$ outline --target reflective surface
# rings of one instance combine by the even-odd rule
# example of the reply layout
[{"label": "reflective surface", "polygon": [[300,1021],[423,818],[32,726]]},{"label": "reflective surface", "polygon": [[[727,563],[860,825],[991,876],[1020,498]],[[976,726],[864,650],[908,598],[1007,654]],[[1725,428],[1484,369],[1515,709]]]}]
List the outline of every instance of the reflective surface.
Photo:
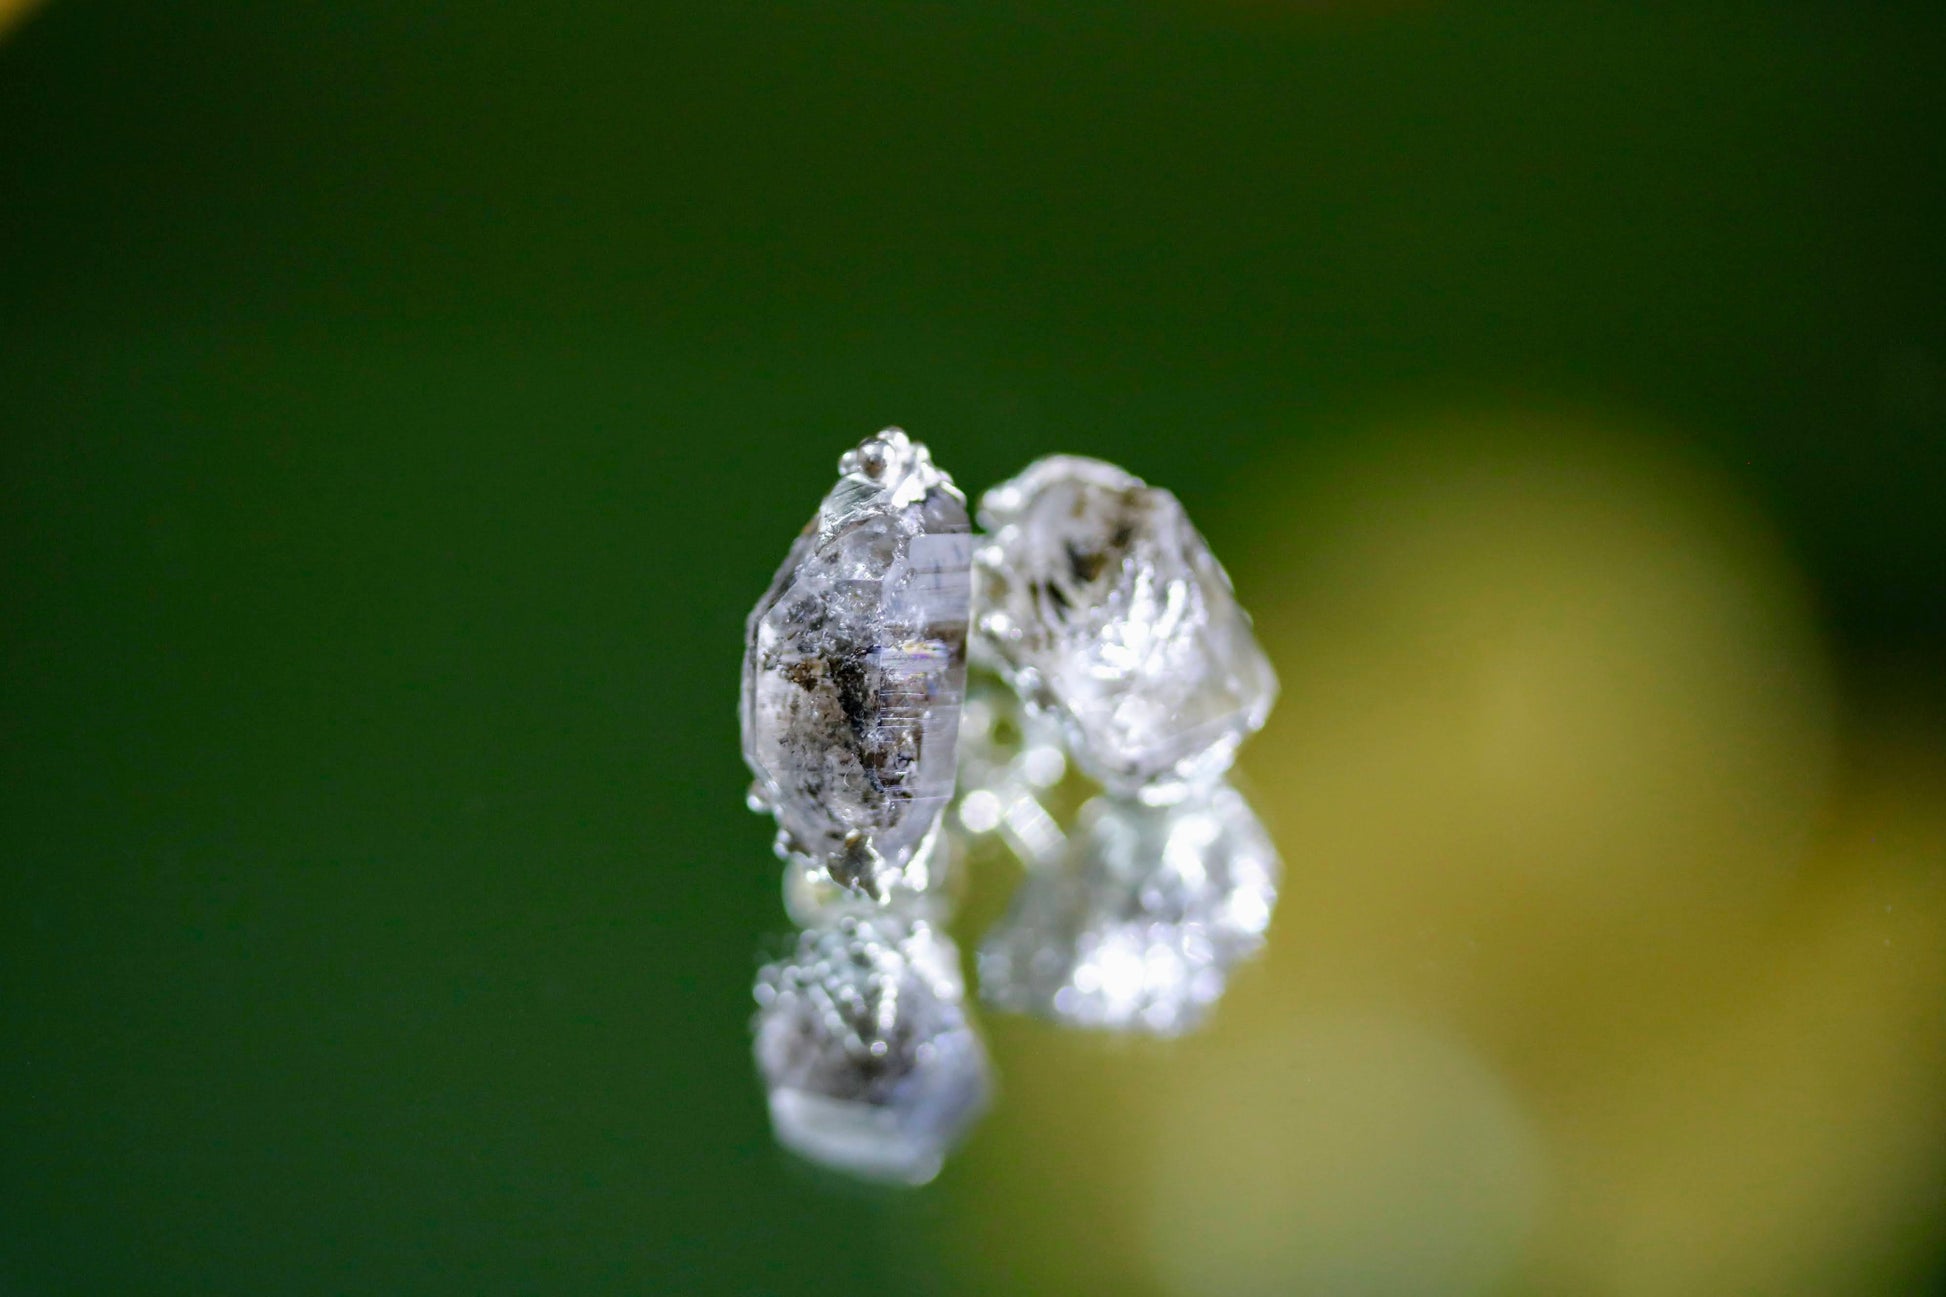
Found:
[{"label": "reflective surface", "polygon": [[791,957],[763,969],[757,981],[756,1055],[777,1136],[785,1146],[822,1165],[863,1177],[907,1185],[923,1184],[937,1175],[945,1157],[988,1103],[989,1071],[984,1046],[966,1021],[957,950],[925,924],[888,917],[866,919],[845,917],[803,932]]},{"label": "reflective surface", "polygon": [[[407,0],[47,0],[0,39],[0,1290],[15,1295],[765,1297],[1212,1297],[1369,1291],[1463,1297],[1912,1297],[1946,1291],[1946,706],[1946,239],[1946,8],[1932,0],[1573,5],[1162,0],[615,0],[467,5]],[[1238,768],[1287,865],[1271,938],[1195,1036],[1153,1043],[981,1013],[1004,1095],[926,1190],[860,1193],[779,1150],[750,1052],[756,938],[786,929],[768,819],[746,813],[734,715],[743,622],[848,444],[890,421],[920,434],[971,493],[1058,449],[1107,459],[1175,492],[1236,581],[1286,692]],[[980,837],[955,941],[970,955],[1017,880],[998,829]]]},{"label": "reflective surface", "polygon": [[1232,970],[1261,949],[1277,895],[1281,867],[1275,848],[1242,795],[1225,785],[1160,808],[1103,795],[1086,804],[1062,858],[1029,872],[1002,922],[981,941],[978,964],[981,997],[994,1008],[1030,1012],[1076,1026],[1176,1035],[1198,1026],[1222,996]]}]

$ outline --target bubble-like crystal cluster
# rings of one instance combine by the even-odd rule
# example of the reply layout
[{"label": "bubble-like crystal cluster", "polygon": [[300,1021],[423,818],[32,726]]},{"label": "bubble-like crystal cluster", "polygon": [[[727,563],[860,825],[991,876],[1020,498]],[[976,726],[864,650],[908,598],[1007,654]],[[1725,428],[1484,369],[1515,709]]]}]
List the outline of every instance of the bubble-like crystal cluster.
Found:
[{"label": "bubble-like crystal cluster", "polygon": [[792,956],[761,971],[756,988],[755,1056],[767,1090],[774,1130],[780,1142],[811,1161],[869,1179],[916,1185],[932,1180],[950,1150],[986,1107],[992,1086],[984,1046],[967,1021],[956,951],[923,921],[847,915],[801,933]]},{"label": "bubble-like crystal cluster", "polygon": [[1196,1028],[1219,999],[1233,969],[1260,950],[1277,896],[1281,865],[1272,842],[1242,795],[1222,785],[1163,807],[1103,795],[1088,803],[1059,863],[1029,872],[1009,911],[980,947],[978,965],[983,999],[996,1008],[1027,1012],[1077,1026],[1172,1035]]},{"label": "bubble-like crystal cluster", "polygon": [[978,517],[991,536],[975,551],[973,652],[998,669],[1031,708],[1057,716],[1067,730],[1073,759],[1112,791],[1161,802],[1217,777],[1229,767],[1242,740],[1263,725],[1277,694],[1276,678],[1233,594],[1229,579],[1173,495],[1101,460],[1056,455],[1037,462],[983,496]]},{"label": "bubble-like crystal cluster", "polygon": [[789,553],[748,620],[741,703],[744,756],[756,778],[751,799],[778,819],[779,852],[871,896],[900,881],[954,791],[957,722],[964,690],[969,591],[970,526],[963,498],[925,450],[898,429],[886,429],[842,458],[839,481]]}]

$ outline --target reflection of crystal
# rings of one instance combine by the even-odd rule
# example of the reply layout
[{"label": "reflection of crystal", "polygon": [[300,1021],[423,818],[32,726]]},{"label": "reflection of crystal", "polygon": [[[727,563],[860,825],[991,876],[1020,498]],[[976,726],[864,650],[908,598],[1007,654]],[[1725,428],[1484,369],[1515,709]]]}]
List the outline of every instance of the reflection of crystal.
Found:
[{"label": "reflection of crystal", "polygon": [[1099,460],[1057,455],[1037,462],[982,497],[979,520],[994,535],[975,554],[975,652],[1000,670],[1033,708],[1050,710],[1064,719],[1076,762],[1114,791],[1162,801],[1226,771],[1242,739],[1262,726],[1276,695],[1275,677],[1231,591],[1230,582],[1174,496]]},{"label": "reflection of crystal", "polygon": [[1066,774],[1067,764],[1058,727],[1046,717],[1029,714],[1009,687],[986,671],[971,674],[960,729],[960,798],[952,819],[957,832],[975,837],[996,832],[1022,861],[1032,864],[1056,858],[1064,845],[1064,833],[1046,807],[1045,796]]},{"label": "reflection of crystal", "polygon": [[801,934],[793,956],[763,969],[757,981],[756,1059],[767,1088],[773,1126],[780,1142],[811,1161],[871,1179],[919,1185],[935,1177],[946,1154],[985,1109],[991,1085],[984,1045],[967,1024],[956,951],[924,922],[847,916]]},{"label": "reflection of crystal", "polygon": [[748,621],[741,710],[745,759],[757,777],[752,804],[774,812],[780,827],[779,852],[827,871],[836,882],[874,896],[912,860],[953,792],[958,713],[964,690],[970,529],[963,499],[921,445],[892,428],[864,441],[839,463],[843,475],[792,549]]},{"label": "reflection of crystal", "polygon": [[1269,837],[1242,796],[1226,785],[1161,808],[1104,796],[1089,803],[1059,865],[1030,871],[1008,914],[980,947],[979,968],[983,999],[997,1008],[1034,1013],[1073,1025],[1174,1035],[1196,1027],[1221,995],[1233,969],[1260,949],[1276,896],[1281,865]]}]

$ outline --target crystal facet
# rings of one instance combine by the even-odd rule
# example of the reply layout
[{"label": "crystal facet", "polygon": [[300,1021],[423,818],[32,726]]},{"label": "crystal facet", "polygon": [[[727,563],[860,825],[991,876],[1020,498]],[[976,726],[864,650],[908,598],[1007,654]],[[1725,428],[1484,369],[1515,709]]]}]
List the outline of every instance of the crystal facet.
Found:
[{"label": "crystal facet", "polygon": [[774,1130],[780,1142],[809,1160],[862,1177],[904,1184],[925,1184],[987,1105],[992,1082],[984,1046],[967,1022],[955,949],[923,922],[887,917],[846,916],[802,933],[791,958],[763,969],[756,984],[755,1058],[766,1085]]},{"label": "crystal facet", "polygon": [[1077,763],[1112,790],[1162,801],[1227,770],[1242,739],[1263,725],[1276,695],[1276,680],[1223,571],[1173,495],[1100,460],[1056,455],[1039,461],[982,497],[979,520],[993,535],[975,554],[975,654],[996,666],[1032,708],[1051,710],[1063,718]]},{"label": "crystal facet", "polygon": [[1089,803],[1059,865],[1030,871],[1006,916],[982,944],[978,964],[983,998],[994,1007],[1036,1014],[1072,1025],[1174,1036],[1199,1024],[1222,994],[1233,968],[1260,950],[1276,897],[1281,865],[1268,835],[1242,796],[1225,784],[1163,807],[1103,795]]},{"label": "crystal facet", "polygon": [[964,692],[971,538],[964,499],[922,446],[887,428],[840,460],[840,477],[748,619],[741,708],[745,759],[757,778],[751,798],[778,818],[780,853],[874,898],[897,879],[924,843],[954,788],[957,723]]}]

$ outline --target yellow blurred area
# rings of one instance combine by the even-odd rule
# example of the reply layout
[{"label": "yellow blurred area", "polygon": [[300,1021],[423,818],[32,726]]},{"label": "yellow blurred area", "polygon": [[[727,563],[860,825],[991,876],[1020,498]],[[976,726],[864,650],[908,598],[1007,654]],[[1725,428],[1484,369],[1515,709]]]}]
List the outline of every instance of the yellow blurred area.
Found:
[{"label": "yellow blurred area", "polygon": [[4,35],[12,25],[25,15],[40,0],[0,0],[0,35]]},{"label": "yellow blurred area", "polygon": [[1254,800],[1279,839],[1288,873],[1266,960],[1240,974],[1210,1031],[1173,1045],[1080,1038],[1009,1018],[989,1023],[1008,1093],[960,1170],[967,1267],[993,1287],[1141,1293],[1880,1293],[1909,1287],[1901,1259],[1934,1248],[1946,1156],[1946,767],[1938,737],[1872,721],[1841,730],[1812,608],[1766,522],[1723,482],[1652,435],[1616,432],[1589,418],[1401,419],[1289,464],[1254,504],[1265,532],[1224,553],[1286,687],[1278,712],[1244,758]]}]

